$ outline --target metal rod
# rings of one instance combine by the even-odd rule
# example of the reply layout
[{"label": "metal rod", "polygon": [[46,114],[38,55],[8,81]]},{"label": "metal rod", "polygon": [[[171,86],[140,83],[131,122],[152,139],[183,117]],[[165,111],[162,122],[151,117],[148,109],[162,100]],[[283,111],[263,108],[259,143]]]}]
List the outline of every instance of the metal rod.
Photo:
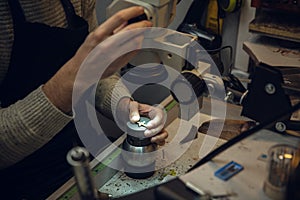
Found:
[{"label": "metal rod", "polygon": [[98,199],[98,196],[97,191],[94,185],[93,178],[92,180],[91,172],[89,164],[89,153],[85,148],[81,147],[75,147],[69,151],[67,155],[67,160],[69,164],[73,167],[73,169],[78,190],[80,197],[81,200],[94,200]]}]

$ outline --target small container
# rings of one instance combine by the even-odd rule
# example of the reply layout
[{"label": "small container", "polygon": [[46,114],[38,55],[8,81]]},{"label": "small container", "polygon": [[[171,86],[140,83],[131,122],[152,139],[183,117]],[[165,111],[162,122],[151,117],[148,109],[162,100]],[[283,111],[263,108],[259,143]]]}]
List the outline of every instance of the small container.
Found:
[{"label": "small container", "polygon": [[281,144],[277,145],[271,147],[268,152],[267,176],[264,182],[263,189],[266,195],[275,200],[284,200],[285,198],[286,187],[290,176],[294,171],[299,163],[299,153],[298,148],[290,145]]}]

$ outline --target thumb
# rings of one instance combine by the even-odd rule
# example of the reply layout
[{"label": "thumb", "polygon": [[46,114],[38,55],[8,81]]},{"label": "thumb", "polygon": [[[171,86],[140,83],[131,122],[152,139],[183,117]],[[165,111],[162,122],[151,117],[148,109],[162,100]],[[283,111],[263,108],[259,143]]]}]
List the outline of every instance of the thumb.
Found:
[{"label": "thumb", "polygon": [[138,102],[134,101],[130,101],[129,110],[129,118],[132,123],[135,123],[139,121],[140,119],[139,111],[138,106],[139,106]]}]

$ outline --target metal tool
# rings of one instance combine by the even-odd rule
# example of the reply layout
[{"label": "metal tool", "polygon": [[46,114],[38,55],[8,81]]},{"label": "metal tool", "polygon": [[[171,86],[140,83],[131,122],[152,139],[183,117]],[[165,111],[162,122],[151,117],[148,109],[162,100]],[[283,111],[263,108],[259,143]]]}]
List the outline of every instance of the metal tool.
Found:
[{"label": "metal tool", "polygon": [[112,196],[107,194],[98,192],[94,184],[94,182],[92,178],[91,173],[89,162],[89,153],[85,148],[81,147],[77,146],[79,147],[75,147],[68,152],[67,156],[67,160],[68,162],[73,168],[74,173],[77,186],[80,197],[81,200],[101,200],[108,199]]}]

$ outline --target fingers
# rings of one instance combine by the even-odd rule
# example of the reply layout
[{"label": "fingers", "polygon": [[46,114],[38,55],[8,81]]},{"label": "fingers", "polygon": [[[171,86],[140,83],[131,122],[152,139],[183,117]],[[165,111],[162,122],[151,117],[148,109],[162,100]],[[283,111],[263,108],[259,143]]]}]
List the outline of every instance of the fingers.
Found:
[{"label": "fingers", "polygon": [[98,27],[95,31],[97,35],[104,35],[108,36],[113,34],[114,30],[118,29],[123,24],[127,22],[128,20],[143,14],[144,13],[144,9],[143,8],[138,6],[134,6],[120,11],[115,14],[104,22],[103,24]]},{"label": "fingers", "polygon": [[115,34],[119,32],[129,30],[138,28],[151,27],[153,25],[152,22],[145,20],[138,22],[128,25],[128,24],[129,23],[125,22],[120,26],[113,31],[113,34]]},{"label": "fingers", "polygon": [[156,112],[156,113],[155,117],[151,119],[152,120],[148,122],[146,127],[149,129],[152,129],[159,126],[159,125],[164,124],[164,121],[162,112]]},{"label": "fingers", "polygon": [[164,129],[163,129],[160,134],[157,135],[151,138],[151,142],[156,143],[159,145],[161,145],[161,146],[165,144],[165,141],[168,137],[168,132]]},{"label": "fingers", "polygon": [[152,26],[152,22],[144,20],[139,22],[138,22],[128,25],[121,30],[123,31],[139,28],[150,27]]},{"label": "fingers", "polygon": [[123,22],[120,26],[113,31],[113,34],[115,34],[122,30],[125,26],[126,28],[127,22]]},{"label": "fingers", "polygon": [[145,104],[139,104],[139,103],[135,101],[131,101],[129,105],[129,116],[131,123],[135,123],[140,120],[140,114],[144,115],[145,113],[149,116],[151,120],[146,125],[147,129],[145,130],[144,135],[147,137],[152,137],[151,141],[156,143],[160,145],[164,145],[165,141],[165,140],[168,136],[168,133],[163,129],[165,120],[164,112],[161,108],[152,106]]},{"label": "fingers", "polygon": [[138,112],[142,115],[148,116],[151,120],[147,123],[146,128],[147,128],[144,133],[146,137],[151,137],[157,134],[163,129],[165,121],[165,115],[164,110],[158,107],[151,106],[146,104],[138,104]]},{"label": "fingers", "polygon": [[[126,37],[118,37],[111,40],[104,44],[102,42],[114,34],[124,30],[126,30],[147,27],[152,26],[151,22],[143,21],[135,23],[128,25],[128,20],[138,16],[144,13],[144,9],[138,6],[134,6],[120,11],[111,17],[89,34],[84,42],[78,50],[75,55],[73,59],[76,66],[80,66],[81,64],[88,55],[97,45],[101,43],[103,44],[100,49],[104,49],[103,50],[102,56],[108,55],[104,60],[110,60],[109,56],[117,54],[116,51],[121,52],[125,51],[129,49],[139,49],[142,44],[143,38],[143,32],[141,29],[137,29],[137,31],[133,31],[130,34],[130,38]],[[110,65],[108,70],[104,74],[103,78],[107,77],[118,70],[126,64],[132,59],[132,56],[121,56],[122,58],[113,63],[115,65]]]},{"label": "fingers", "polygon": [[161,124],[160,124],[154,128],[149,129],[149,128],[146,129],[144,133],[145,136],[147,137],[151,137],[157,134],[162,130],[164,126],[163,127],[163,123]]},{"label": "fingers", "polygon": [[160,126],[164,126],[165,119],[165,115],[164,110],[158,107],[155,107],[151,106],[151,110],[149,111],[148,115],[150,118],[152,120],[147,123],[147,128],[149,129],[153,129]]},{"label": "fingers", "polygon": [[164,127],[165,120],[163,111],[159,109],[155,109],[155,116],[152,120],[147,123],[147,128],[144,133],[146,137],[150,137],[155,135],[159,133]]},{"label": "fingers", "polygon": [[135,123],[139,121],[140,120],[139,109],[138,110],[139,106],[138,102],[134,101],[130,101],[129,108],[129,118],[132,123]]}]

